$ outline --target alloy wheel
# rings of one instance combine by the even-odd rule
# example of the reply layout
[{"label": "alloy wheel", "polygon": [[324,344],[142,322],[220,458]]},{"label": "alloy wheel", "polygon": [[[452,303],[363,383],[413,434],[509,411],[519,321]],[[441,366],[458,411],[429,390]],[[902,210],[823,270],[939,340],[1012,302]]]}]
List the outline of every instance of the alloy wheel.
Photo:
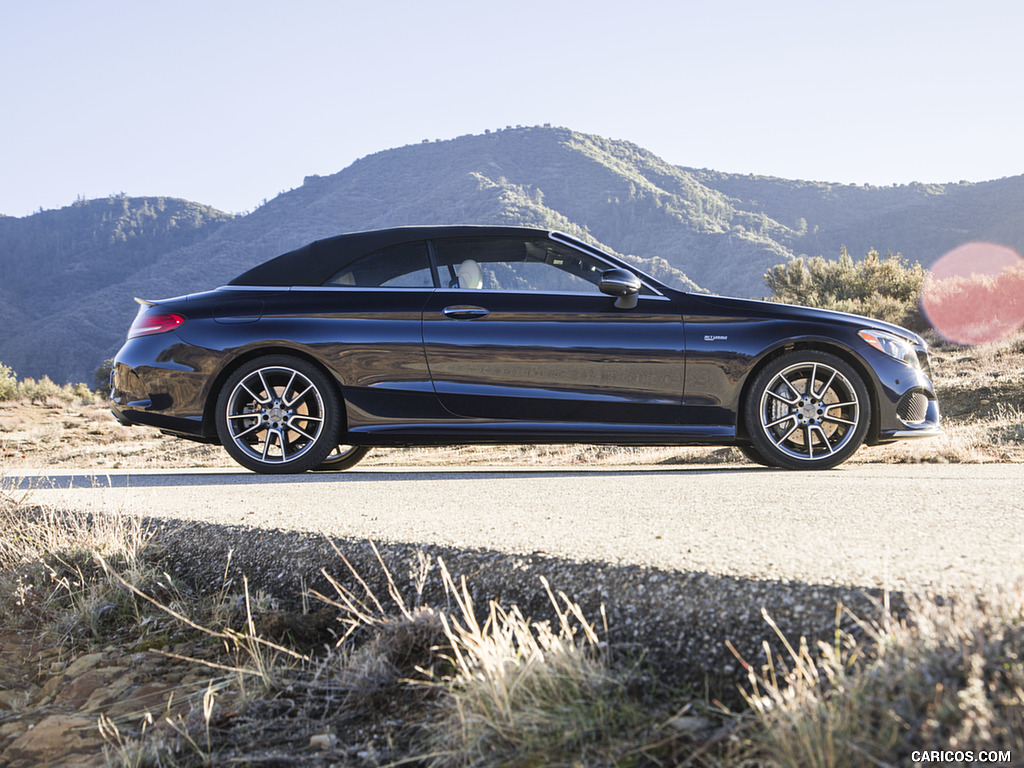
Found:
[{"label": "alloy wheel", "polygon": [[301,360],[275,355],[251,362],[235,373],[227,382],[218,401],[218,430],[223,445],[237,462],[257,472],[280,473],[305,471],[319,465],[335,445],[338,427],[338,401],[329,381],[317,368]]},{"label": "alloy wheel", "polygon": [[843,449],[854,436],[860,417],[860,401],[851,381],[831,365],[815,362],[793,364],[775,375],[763,392],[759,411],[762,430],[777,450],[798,461],[812,461],[825,458]]},{"label": "alloy wheel", "polygon": [[790,469],[824,469],[834,467],[851,457],[864,441],[871,416],[871,404],[868,391],[860,375],[850,364],[831,353],[817,350],[800,350],[787,353],[772,361],[758,373],[750,388],[745,407],[745,423],[753,448],[767,464]]}]

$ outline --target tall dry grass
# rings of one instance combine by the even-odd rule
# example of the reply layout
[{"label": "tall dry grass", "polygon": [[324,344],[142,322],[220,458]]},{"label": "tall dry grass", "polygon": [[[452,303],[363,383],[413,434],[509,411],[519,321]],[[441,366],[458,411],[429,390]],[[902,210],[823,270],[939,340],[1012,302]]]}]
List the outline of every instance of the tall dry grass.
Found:
[{"label": "tall dry grass", "polygon": [[550,622],[530,623],[515,606],[508,610],[490,600],[484,622],[480,624],[465,579],[457,586],[445,570],[445,582],[458,609],[458,615],[440,615],[453,655],[454,671],[445,684],[449,711],[438,732],[437,743],[441,750],[432,763],[439,766],[539,766],[618,765],[624,760],[636,760],[653,742],[653,713],[641,694],[647,682],[635,664],[615,662],[592,624],[587,621],[578,605],[562,593],[556,598],[546,580],[541,580],[555,615],[554,627]]},{"label": "tall dry grass", "polygon": [[884,611],[878,621],[860,622],[861,638],[838,630],[833,644],[821,643],[813,650],[803,639],[795,648],[780,634],[788,650],[788,659],[774,659],[769,653],[760,671],[745,662],[751,686],[745,697],[757,719],[744,744],[747,757],[762,765],[792,768],[907,765],[919,763],[919,754],[996,753],[1019,759],[1024,753],[1024,596],[1019,586],[981,597],[952,601],[917,600],[905,618],[899,619]]},{"label": "tall dry grass", "polygon": [[[14,484],[0,480],[0,590],[10,597],[0,601],[0,615],[15,625],[32,621],[52,621],[62,640],[73,644],[84,637],[100,637],[108,627],[118,626],[136,615],[134,602],[125,595],[119,582],[148,583],[159,579],[142,556],[151,536],[138,516],[61,510],[30,504],[30,491],[15,490]],[[120,576],[115,580],[103,575],[103,558],[116,563]]]}]

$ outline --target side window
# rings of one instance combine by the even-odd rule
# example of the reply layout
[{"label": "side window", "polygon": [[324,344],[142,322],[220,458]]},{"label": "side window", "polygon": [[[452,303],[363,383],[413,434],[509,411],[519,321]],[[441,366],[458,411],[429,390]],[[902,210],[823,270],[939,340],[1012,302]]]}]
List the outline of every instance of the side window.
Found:
[{"label": "side window", "polygon": [[601,273],[610,266],[593,257],[545,240],[522,240],[510,238],[481,238],[463,240],[435,241],[441,287],[513,291],[564,292],[597,292]]},{"label": "side window", "polygon": [[434,288],[426,242],[396,245],[358,258],[346,266],[325,282],[325,286],[381,287],[394,288]]}]

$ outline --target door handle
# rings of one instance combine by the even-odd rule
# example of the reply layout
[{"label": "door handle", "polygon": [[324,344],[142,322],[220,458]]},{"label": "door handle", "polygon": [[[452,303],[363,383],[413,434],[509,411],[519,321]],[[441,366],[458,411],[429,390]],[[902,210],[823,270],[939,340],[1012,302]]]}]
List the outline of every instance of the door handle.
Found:
[{"label": "door handle", "polygon": [[489,310],[482,307],[458,305],[444,308],[441,312],[447,317],[453,319],[476,319],[483,318],[489,315]]}]

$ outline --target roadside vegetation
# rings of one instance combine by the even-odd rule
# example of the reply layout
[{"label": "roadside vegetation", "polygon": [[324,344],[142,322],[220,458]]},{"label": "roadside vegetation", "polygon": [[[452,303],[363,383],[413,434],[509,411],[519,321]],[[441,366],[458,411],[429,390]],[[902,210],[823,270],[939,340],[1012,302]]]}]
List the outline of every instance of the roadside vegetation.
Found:
[{"label": "roadside vegetation", "polygon": [[901,325],[915,331],[922,331],[927,327],[920,310],[921,294],[927,272],[919,263],[910,263],[900,254],[889,253],[882,257],[873,249],[859,262],[855,262],[844,246],[837,261],[827,260],[822,256],[795,259],[775,266],[765,273],[764,279],[773,301],[841,311],[873,317]]},{"label": "roadside vegetation", "polygon": [[[1018,586],[982,595],[912,601],[899,611],[877,604],[873,615],[852,616],[838,605],[833,636],[825,642],[779,635],[780,652],[739,659],[740,688],[723,699],[667,681],[641,648],[611,644],[604,615],[587,616],[572,599],[539,578],[536,587],[550,605],[542,622],[523,615],[518,607],[473,600],[472,578],[450,573],[444,562],[420,553],[415,594],[399,587],[377,554],[384,581],[352,567],[340,548],[325,590],[278,596],[227,575],[199,585],[169,576],[174,556],[162,548],[160,533],[136,518],[115,514],[72,514],[40,509],[8,489],[0,505],[0,616],[5,653],[0,702],[0,754],[12,764],[60,764],[60,747],[50,744],[44,756],[27,751],[34,734],[79,702],[79,729],[89,732],[65,748],[90,749],[112,766],[309,765],[461,767],[598,766],[807,766],[910,765],[916,752],[975,750],[1019,756],[1024,748],[1024,594]],[[110,670],[122,674],[104,683],[124,697],[136,696],[144,669],[160,698],[139,706],[90,708],[89,702],[104,701],[102,688],[75,699],[76,691]],[[443,599],[423,598],[426,580],[441,580]]]},{"label": "roadside vegetation", "polygon": [[43,403],[53,400],[68,404],[79,403],[92,403],[96,398],[96,394],[86,385],[81,383],[58,385],[45,375],[38,380],[29,376],[20,380],[10,367],[0,363],[0,402],[26,401],[32,404]]}]

